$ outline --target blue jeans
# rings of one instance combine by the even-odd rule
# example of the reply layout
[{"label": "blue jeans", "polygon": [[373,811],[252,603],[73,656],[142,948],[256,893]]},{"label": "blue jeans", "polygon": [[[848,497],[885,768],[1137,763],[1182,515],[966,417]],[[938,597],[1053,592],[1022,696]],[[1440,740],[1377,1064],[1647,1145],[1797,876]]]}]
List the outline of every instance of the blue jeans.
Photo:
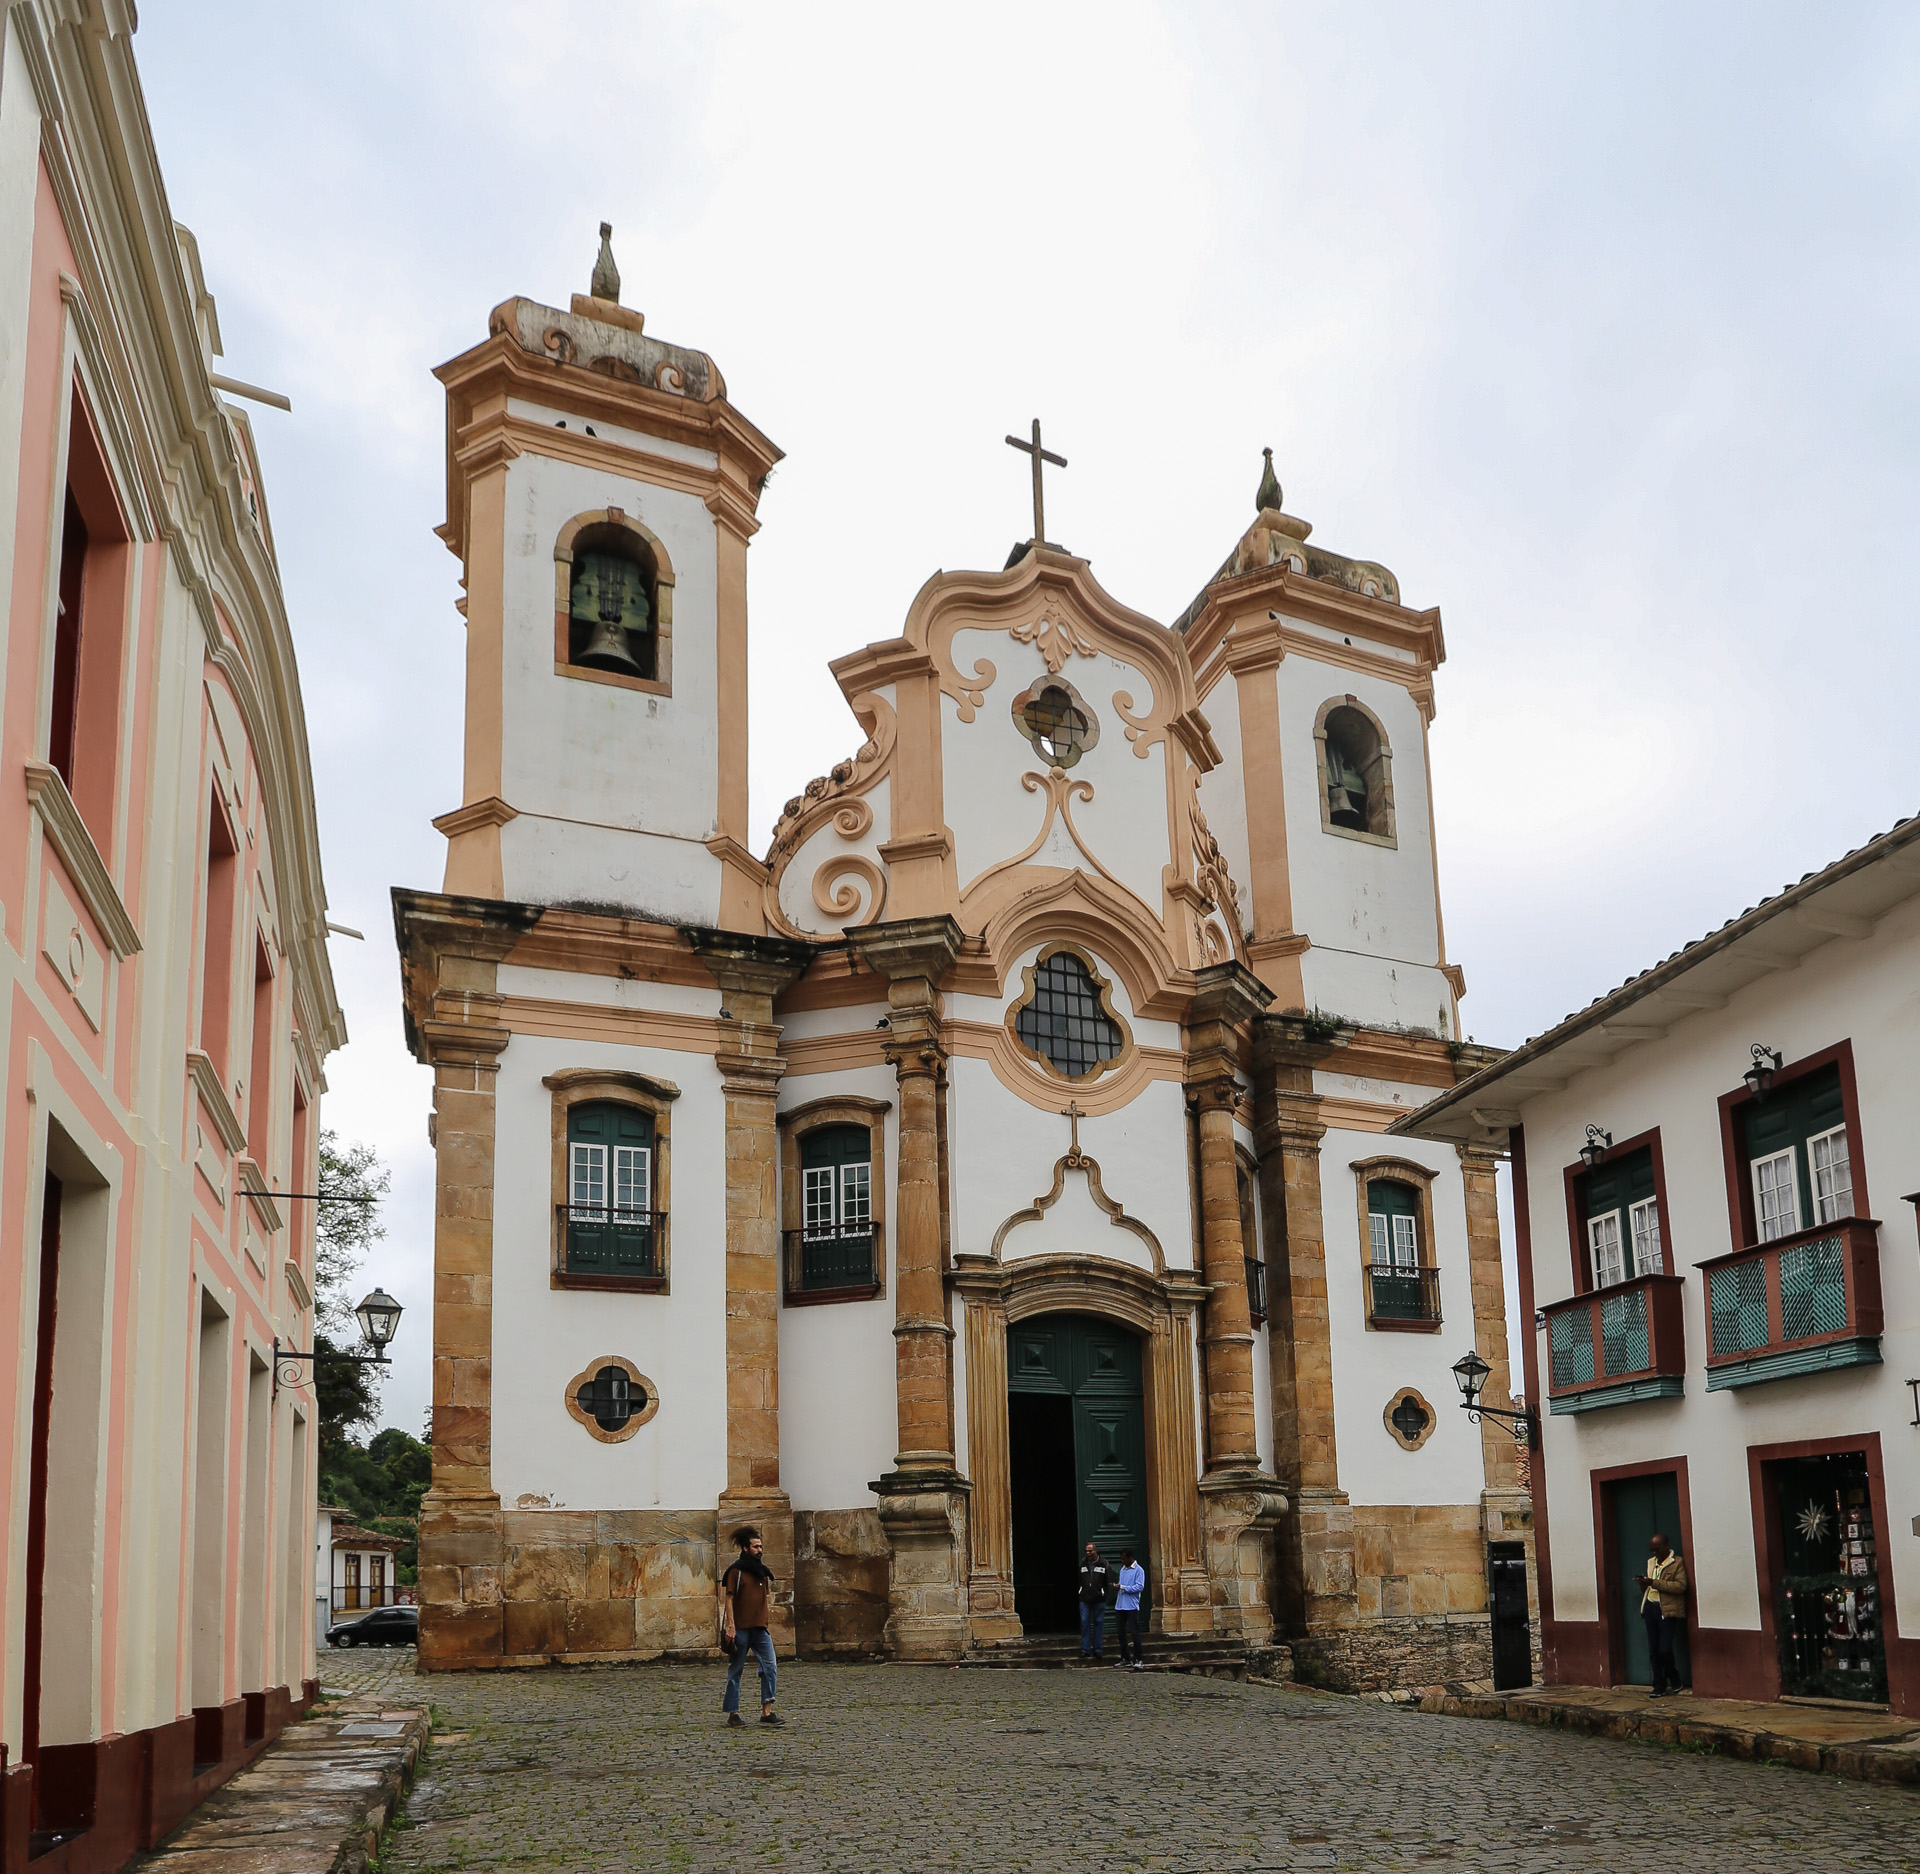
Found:
[{"label": "blue jeans", "polygon": [[1655,1607],[1642,1610],[1649,1645],[1654,1691],[1659,1692],[1677,1689],[1674,1637],[1676,1628],[1683,1624],[1683,1617],[1664,1617]]},{"label": "blue jeans", "polygon": [[738,1712],[741,1681],[749,1654],[757,1661],[763,1706],[770,1706],[776,1699],[777,1671],[775,1654],[769,1631],[765,1628],[738,1629],[722,1709],[727,1714]]},{"label": "blue jeans", "polygon": [[1105,1604],[1103,1600],[1095,1604],[1079,1603],[1080,1619],[1080,1656],[1085,1657],[1090,1653],[1097,1657],[1102,1653]]}]

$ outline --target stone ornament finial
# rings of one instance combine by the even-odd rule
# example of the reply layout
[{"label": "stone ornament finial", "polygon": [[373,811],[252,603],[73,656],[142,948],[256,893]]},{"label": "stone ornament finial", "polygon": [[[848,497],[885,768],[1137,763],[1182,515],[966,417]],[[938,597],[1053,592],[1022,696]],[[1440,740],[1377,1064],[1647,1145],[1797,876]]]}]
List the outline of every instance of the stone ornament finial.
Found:
[{"label": "stone ornament finial", "polygon": [[590,282],[590,293],[593,298],[618,304],[620,292],[620,274],[612,253],[610,241],[612,232],[611,224],[602,221],[600,225],[600,245]]},{"label": "stone ornament finial", "polygon": [[1264,471],[1256,498],[1256,511],[1281,510],[1283,502],[1283,492],[1274,470],[1272,459],[1273,453],[1272,448],[1265,448],[1263,452],[1264,462]]}]

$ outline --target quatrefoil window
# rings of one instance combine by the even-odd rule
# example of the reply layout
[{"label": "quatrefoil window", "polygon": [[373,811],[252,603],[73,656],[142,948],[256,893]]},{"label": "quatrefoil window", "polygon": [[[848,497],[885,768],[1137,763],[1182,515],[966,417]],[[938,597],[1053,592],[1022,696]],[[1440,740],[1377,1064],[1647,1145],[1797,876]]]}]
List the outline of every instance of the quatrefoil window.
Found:
[{"label": "quatrefoil window", "polygon": [[1012,708],[1015,726],[1049,767],[1072,768],[1099,739],[1098,720],[1077,691],[1061,677],[1044,678],[1014,698]]},{"label": "quatrefoil window", "polygon": [[659,1402],[656,1387],[629,1361],[618,1355],[601,1356],[568,1382],[565,1401],[568,1414],[600,1443],[624,1442],[655,1415]]}]

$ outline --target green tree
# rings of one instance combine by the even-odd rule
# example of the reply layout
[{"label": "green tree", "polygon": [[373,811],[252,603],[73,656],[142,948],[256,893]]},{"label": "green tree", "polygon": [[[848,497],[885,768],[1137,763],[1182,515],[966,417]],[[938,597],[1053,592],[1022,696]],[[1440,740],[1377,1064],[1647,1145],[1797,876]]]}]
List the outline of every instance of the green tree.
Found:
[{"label": "green tree", "polygon": [[[316,1353],[356,1350],[361,1338],[354,1317],[356,1278],[368,1253],[386,1234],[379,1208],[389,1189],[391,1176],[372,1147],[363,1143],[343,1145],[334,1131],[325,1129],[320,1140],[314,1295]],[[314,1381],[318,1413],[322,1500],[345,1503],[343,1480],[352,1469],[350,1454],[366,1457],[352,1435],[369,1431],[378,1423],[380,1370],[366,1365],[315,1359]]]}]

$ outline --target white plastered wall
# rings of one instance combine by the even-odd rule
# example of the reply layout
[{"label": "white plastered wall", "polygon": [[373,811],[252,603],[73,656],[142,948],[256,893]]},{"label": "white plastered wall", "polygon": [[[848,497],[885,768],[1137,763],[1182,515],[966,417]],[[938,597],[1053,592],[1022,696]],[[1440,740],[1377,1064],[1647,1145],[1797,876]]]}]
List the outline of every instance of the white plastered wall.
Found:
[{"label": "white plastered wall", "polygon": [[[1920,937],[1920,901],[1910,900],[1888,915],[1866,941],[1830,941],[1789,971],[1769,972],[1717,1010],[1688,1015],[1660,1039],[1636,1043],[1609,1066],[1574,1075],[1563,1092],[1530,1100],[1523,1109],[1535,1309],[1575,1292],[1563,1168],[1575,1162],[1589,1122],[1623,1140],[1659,1128],[1668,1212],[1662,1223],[1685,1288],[1686,1395],[1544,1420],[1549,1537],[1556,1617],[1589,1622],[1599,1616],[1591,1470],[1687,1457],[1697,1618],[1705,1626],[1753,1630],[1760,1625],[1761,1572],[1756,1558],[1748,1447],[1879,1433],[1889,1525],[1878,1533],[1883,1594],[1891,1586],[1901,1634],[1920,1634],[1920,1438],[1906,1381],[1920,1370],[1920,1238],[1905,1190],[1920,1186],[1920,1111],[1912,1097],[1913,1063],[1920,1046],[1920,995],[1913,964]],[[1755,1040],[1778,1049],[1789,1063],[1850,1040],[1860,1106],[1864,1177],[1872,1215],[1880,1219],[1879,1262],[1885,1318],[1881,1363],[1707,1393],[1705,1285],[1698,1263],[1734,1250],[1718,1109],[1719,1096],[1737,1086]],[[1543,1393],[1549,1371],[1546,1333],[1532,1328]]]}]

